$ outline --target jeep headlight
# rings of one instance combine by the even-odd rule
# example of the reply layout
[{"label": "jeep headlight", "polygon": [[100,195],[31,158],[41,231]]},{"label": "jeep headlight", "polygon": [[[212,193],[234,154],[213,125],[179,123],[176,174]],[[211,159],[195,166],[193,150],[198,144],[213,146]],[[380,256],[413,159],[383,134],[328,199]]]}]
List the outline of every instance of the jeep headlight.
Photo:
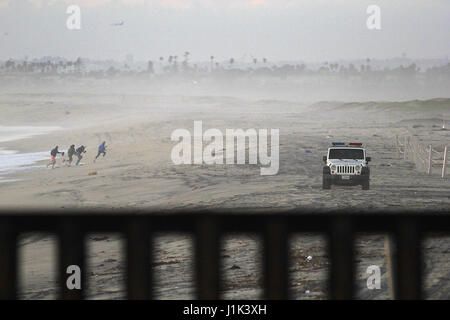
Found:
[{"label": "jeep headlight", "polygon": [[335,171],[336,169],[336,165],[332,165],[331,168],[332,171]]},{"label": "jeep headlight", "polygon": [[361,171],[362,166],[360,165],[356,165],[355,168],[355,170],[359,172],[360,171]]}]

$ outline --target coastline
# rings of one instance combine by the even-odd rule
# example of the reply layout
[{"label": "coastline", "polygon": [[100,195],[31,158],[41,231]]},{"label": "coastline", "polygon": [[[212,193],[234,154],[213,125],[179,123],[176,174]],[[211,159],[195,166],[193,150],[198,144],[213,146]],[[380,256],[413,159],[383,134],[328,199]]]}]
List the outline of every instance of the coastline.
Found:
[{"label": "coastline", "polygon": [[[3,149],[24,151],[49,150],[57,144],[64,150],[71,144],[88,146],[81,166],[65,167],[58,158],[55,170],[21,170],[7,176],[20,181],[0,184],[0,208],[5,209],[45,209],[86,208],[113,210],[122,208],[173,209],[202,207],[208,209],[223,208],[284,208],[305,207],[321,209],[355,208],[385,211],[392,210],[442,209],[450,205],[450,185],[436,173],[429,175],[417,171],[412,163],[404,161],[396,152],[394,139],[396,134],[404,134],[419,122],[424,126],[415,129],[414,133],[435,142],[447,142],[447,132],[433,131],[435,114],[419,106],[407,115],[393,103],[384,103],[377,110],[377,103],[344,104],[332,103],[304,104],[300,102],[269,101],[206,97],[103,96],[69,97],[67,101],[51,104],[52,112],[35,97],[32,104],[21,110],[15,109],[26,96],[17,96],[17,103],[1,110],[3,116],[14,115],[16,125],[34,119],[34,125],[46,126],[55,122],[65,129],[58,132],[2,143]],[[175,143],[169,139],[174,129],[183,128],[191,131],[196,120],[202,120],[205,128],[280,128],[280,171],[276,176],[261,176],[259,166],[245,165],[174,165],[169,157]],[[364,191],[357,187],[337,187],[325,191],[321,189],[322,156],[331,141],[349,141],[356,137],[365,145],[373,160],[371,190]],[[116,235],[91,235],[86,240],[92,247],[88,254],[89,273],[88,280],[94,291],[87,296],[94,299],[123,299],[124,262],[121,249],[122,239]],[[189,275],[191,264],[190,238],[165,235],[156,249],[154,266],[159,278],[156,290],[158,298],[177,299],[191,298],[194,286]],[[224,266],[227,276],[224,297],[256,299],[260,291],[258,257],[260,252],[257,237],[232,238],[224,251]],[[302,235],[292,248],[295,259],[292,263],[293,289],[298,299],[323,299],[326,295],[326,274],[328,265],[324,241],[314,235]],[[25,237],[21,291],[21,298],[51,299],[55,297],[54,258],[54,245],[48,236],[30,238],[28,233]],[[364,239],[359,245],[360,251],[358,278],[361,297],[373,299],[388,298],[383,236],[377,235]],[[431,239],[427,246],[427,286],[435,299],[448,298],[446,287],[435,286],[448,274],[448,261],[442,258],[449,249],[450,241]],[[377,264],[382,268],[383,290],[368,294],[365,286],[367,265]],[[93,162],[99,142],[107,140],[108,150],[106,157]],[[57,100],[46,94],[45,101]],[[90,176],[89,171],[96,171],[98,175]],[[309,256],[314,257],[311,263],[305,258]],[[353,114],[347,119],[341,114]],[[35,165],[45,165],[44,160]]]},{"label": "coastline", "polygon": [[[43,167],[36,164],[48,158],[48,151],[43,151],[21,152],[20,149],[21,144],[20,140],[28,139],[32,141],[38,136],[49,134],[62,129],[58,127],[32,126],[8,126],[0,125],[0,183],[15,182],[20,180],[18,179],[9,179],[5,177],[17,172],[27,170],[39,169]],[[17,148],[11,149],[3,147],[6,143],[11,144],[17,143]]]}]

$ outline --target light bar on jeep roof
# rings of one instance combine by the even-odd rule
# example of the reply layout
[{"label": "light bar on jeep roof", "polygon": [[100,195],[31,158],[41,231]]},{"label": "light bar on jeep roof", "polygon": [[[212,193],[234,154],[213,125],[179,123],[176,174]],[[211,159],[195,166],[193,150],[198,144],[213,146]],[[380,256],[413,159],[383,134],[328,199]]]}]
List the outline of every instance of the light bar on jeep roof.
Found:
[{"label": "light bar on jeep roof", "polygon": [[362,146],[362,143],[358,143],[352,142],[347,144],[344,142],[332,142],[332,145],[335,146],[347,146],[345,145],[352,146]]}]

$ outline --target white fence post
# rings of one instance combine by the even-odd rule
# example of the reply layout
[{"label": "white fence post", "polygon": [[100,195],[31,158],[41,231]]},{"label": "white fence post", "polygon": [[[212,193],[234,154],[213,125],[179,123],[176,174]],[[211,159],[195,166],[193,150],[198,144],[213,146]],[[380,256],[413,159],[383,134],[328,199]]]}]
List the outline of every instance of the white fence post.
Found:
[{"label": "white fence post", "polygon": [[432,145],[429,145],[429,154],[428,169],[428,174],[430,175],[432,172]]},{"label": "white fence post", "polygon": [[397,134],[395,138],[396,140],[395,139],[396,144],[396,148],[398,156],[400,157],[401,153],[399,143],[398,135]]},{"label": "white fence post", "polygon": [[404,150],[403,154],[404,156],[404,160],[407,160],[407,136],[405,136],[404,141]]},{"label": "white fence post", "polygon": [[446,169],[447,155],[447,146],[445,146],[444,151],[443,167],[442,168],[442,178],[444,178],[446,173]]}]

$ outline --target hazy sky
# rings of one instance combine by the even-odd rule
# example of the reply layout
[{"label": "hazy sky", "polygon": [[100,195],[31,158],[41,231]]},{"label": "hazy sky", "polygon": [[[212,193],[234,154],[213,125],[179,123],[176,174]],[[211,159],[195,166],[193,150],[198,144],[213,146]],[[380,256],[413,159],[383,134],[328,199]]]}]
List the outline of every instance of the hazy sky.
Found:
[{"label": "hazy sky", "polygon": [[[387,0],[383,1],[347,0],[122,0],[0,0],[0,59],[51,56],[125,59],[125,54],[133,54],[136,60],[155,60],[160,56],[177,55],[181,57],[185,51],[190,51],[192,60],[208,60],[210,55],[215,55],[219,61],[234,57],[237,61],[244,56],[280,60],[329,61],[344,58],[385,58],[399,56],[404,52],[410,57],[443,58],[450,54],[450,0]],[[81,8],[81,30],[71,31],[66,28],[66,10],[69,4],[78,4]],[[367,15],[366,10],[370,4],[380,5],[381,9],[381,30],[368,30],[366,26]],[[125,24],[119,27],[111,25],[122,20]]]}]

